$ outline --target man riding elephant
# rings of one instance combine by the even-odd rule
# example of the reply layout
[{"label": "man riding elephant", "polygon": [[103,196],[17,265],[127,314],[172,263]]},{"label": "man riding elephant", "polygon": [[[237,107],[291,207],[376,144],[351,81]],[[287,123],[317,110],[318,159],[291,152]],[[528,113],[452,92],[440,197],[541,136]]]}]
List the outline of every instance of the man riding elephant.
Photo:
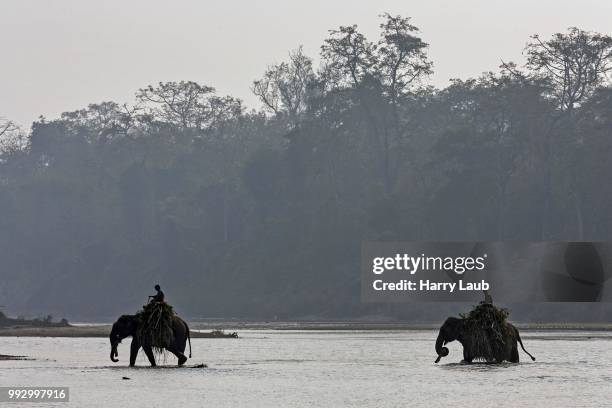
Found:
[{"label": "man riding elephant", "polygon": [[159,284],[156,284],[154,288],[155,289],[157,293],[154,295],[149,296],[149,302],[164,302],[165,296],[162,290],[161,289]]},{"label": "man riding elephant", "polygon": [[143,349],[152,366],[156,365],[154,352],[162,353],[165,349],[174,354],[178,359],[178,366],[183,365],[188,358],[184,355],[186,344],[189,343],[190,349],[189,357],[191,357],[191,347],[189,327],[186,322],[176,315],[171,305],[165,302],[164,294],[159,285],[155,285],[156,295],[149,296],[150,301],[135,315],[123,315],[113,325],[109,337],[111,345],[111,352],[110,357],[113,362],[117,361],[118,345],[124,338],[132,336],[132,341],[130,351],[130,366],[134,366],[139,349]]}]

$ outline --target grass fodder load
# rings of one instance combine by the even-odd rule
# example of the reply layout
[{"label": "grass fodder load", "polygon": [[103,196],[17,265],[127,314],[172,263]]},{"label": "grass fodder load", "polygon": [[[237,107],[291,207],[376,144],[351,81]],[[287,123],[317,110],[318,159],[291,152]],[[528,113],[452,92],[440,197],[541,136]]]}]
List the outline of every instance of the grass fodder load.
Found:
[{"label": "grass fodder load", "polygon": [[467,314],[460,315],[465,321],[467,332],[470,337],[471,343],[471,353],[474,358],[491,362],[496,361],[498,356],[503,355],[507,340],[510,336],[507,320],[509,314],[508,309],[498,308],[490,304],[483,303],[476,306]]},{"label": "grass fodder load", "polygon": [[142,307],[144,308],[137,314],[139,321],[139,337],[143,345],[151,346],[157,353],[162,353],[164,349],[170,347],[174,340],[172,326],[174,314],[172,306],[164,302],[152,302]]}]

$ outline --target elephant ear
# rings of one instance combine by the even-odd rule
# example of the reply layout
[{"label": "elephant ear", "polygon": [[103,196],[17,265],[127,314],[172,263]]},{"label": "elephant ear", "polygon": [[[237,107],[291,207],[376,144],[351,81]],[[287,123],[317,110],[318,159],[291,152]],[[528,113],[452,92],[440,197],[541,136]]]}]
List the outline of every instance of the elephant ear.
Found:
[{"label": "elephant ear", "polygon": [[466,320],[462,317],[458,318],[454,317],[449,317],[451,318],[448,318],[445,324],[452,330],[456,333],[463,328],[464,320]]}]

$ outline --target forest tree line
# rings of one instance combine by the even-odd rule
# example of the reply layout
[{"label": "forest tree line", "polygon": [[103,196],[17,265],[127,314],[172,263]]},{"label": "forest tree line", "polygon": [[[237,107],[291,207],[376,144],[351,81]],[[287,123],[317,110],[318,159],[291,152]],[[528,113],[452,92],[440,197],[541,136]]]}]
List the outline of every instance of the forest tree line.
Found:
[{"label": "forest tree line", "polygon": [[[269,66],[251,86],[263,108],[249,111],[237,97],[219,95],[212,86],[187,81],[158,83],[137,90],[134,103],[101,102],[53,119],[39,117],[26,132],[6,120],[0,121],[0,241],[1,275],[0,298],[12,310],[92,319],[111,317],[139,306],[157,281],[180,312],[193,317],[298,318],[341,318],[374,315],[405,318],[428,318],[411,306],[367,305],[360,302],[359,259],[362,240],[609,240],[612,229],[612,182],[612,86],[612,37],[575,28],[548,38],[531,37],[524,50],[525,64],[502,61],[499,70],[468,79],[455,79],[442,90],[426,84],[435,67],[428,55],[428,44],[409,18],[383,14],[378,39],[366,38],[355,25],[332,29],[322,45],[318,65],[299,48],[289,53],[287,61]],[[533,311],[521,310],[523,318],[545,318]]]}]

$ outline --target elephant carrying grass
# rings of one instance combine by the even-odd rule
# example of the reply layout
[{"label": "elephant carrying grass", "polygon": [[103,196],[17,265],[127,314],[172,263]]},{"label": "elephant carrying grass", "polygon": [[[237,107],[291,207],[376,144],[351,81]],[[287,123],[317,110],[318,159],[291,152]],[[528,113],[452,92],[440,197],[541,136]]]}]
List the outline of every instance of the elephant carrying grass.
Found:
[{"label": "elephant carrying grass", "polygon": [[111,332],[109,336],[111,346],[110,359],[114,362],[118,362],[118,344],[125,338],[131,336],[132,340],[130,350],[130,366],[134,366],[139,349],[142,347],[151,365],[156,367],[155,355],[154,351],[162,352],[164,349],[175,355],[178,359],[178,365],[181,366],[188,360],[184,353],[188,341],[190,349],[189,357],[191,358],[191,347],[189,327],[185,321],[176,315],[172,315],[168,320],[167,329],[163,332],[161,336],[154,336],[146,335],[146,330],[142,330],[146,322],[140,314],[135,315],[123,315],[113,324]]},{"label": "elephant carrying grass", "polygon": [[463,345],[463,360],[467,363],[471,363],[475,360],[479,360],[492,363],[500,363],[504,361],[519,363],[518,343],[527,355],[535,362],[535,358],[524,348],[518,329],[513,325],[505,321],[507,314],[506,310],[496,308],[491,305],[479,305],[469,315],[459,318],[449,317],[441,327],[435,345],[435,349],[438,356],[435,362],[439,362],[441,358],[450,354],[446,344],[456,340]]}]

